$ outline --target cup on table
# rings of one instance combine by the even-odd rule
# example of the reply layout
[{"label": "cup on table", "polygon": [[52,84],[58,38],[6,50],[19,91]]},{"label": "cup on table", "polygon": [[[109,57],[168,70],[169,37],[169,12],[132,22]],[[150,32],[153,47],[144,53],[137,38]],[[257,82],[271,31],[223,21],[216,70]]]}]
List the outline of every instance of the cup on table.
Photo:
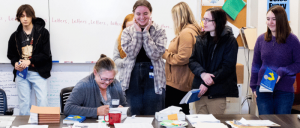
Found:
[{"label": "cup on table", "polygon": [[106,120],[105,120],[105,116],[104,115],[104,119],[106,122],[109,122],[110,125],[114,125],[114,123],[121,123],[121,112],[119,111],[111,111],[108,113],[109,119],[108,121]]}]

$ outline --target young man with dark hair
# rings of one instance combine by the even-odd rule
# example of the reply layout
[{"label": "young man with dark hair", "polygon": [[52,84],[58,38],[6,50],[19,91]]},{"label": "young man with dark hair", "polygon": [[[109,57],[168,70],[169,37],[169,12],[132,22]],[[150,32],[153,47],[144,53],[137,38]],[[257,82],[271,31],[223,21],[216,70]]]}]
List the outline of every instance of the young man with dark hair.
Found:
[{"label": "young man with dark hair", "polygon": [[[16,20],[20,22],[20,24],[15,32],[11,36],[9,40],[7,56],[11,61],[11,63],[14,67],[14,80],[18,89],[19,105],[20,111],[20,115],[29,115],[31,106],[30,101],[30,97],[31,89],[34,89],[36,94],[38,106],[47,106],[47,80],[50,76],[50,71],[52,67],[52,57],[50,47],[49,33],[47,29],[45,29],[45,23],[43,19],[35,17],[35,13],[33,8],[30,5],[26,4],[19,7],[16,16]],[[27,66],[28,68],[27,75],[25,79],[17,75],[17,71],[23,71]]]}]

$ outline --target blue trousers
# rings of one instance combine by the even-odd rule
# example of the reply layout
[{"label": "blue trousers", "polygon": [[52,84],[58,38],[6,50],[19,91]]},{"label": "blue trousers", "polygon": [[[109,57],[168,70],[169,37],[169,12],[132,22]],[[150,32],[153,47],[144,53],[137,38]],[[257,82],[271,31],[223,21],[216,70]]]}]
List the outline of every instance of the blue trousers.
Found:
[{"label": "blue trousers", "polygon": [[19,105],[20,111],[20,115],[30,115],[31,101],[30,102],[31,94],[31,90],[34,89],[36,93],[37,102],[37,106],[41,106],[45,107],[48,106],[47,97],[47,79],[44,78],[40,76],[38,72],[28,71],[26,80],[22,78],[17,75],[16,79],[16,83],[18,90]]},{"label": "blue trousers", "polygon": [[256,90],[257,98],[256,98],[259,114],[259,115],[276,114],[291,114],[291,111],[294,100],[294,93],[290,92],[287,92],[276,90],[272,93],[270,92],[259,92],[259,87],[261,86],[257,86]]},{"label": "blue trousers", "polygon": [[150,78],[148,73],[154,71],[150,69],[150,66],[152,66],[151,62],[138,62],[140,63],[136,63],[132,71],[130,81],[129,87],[125,92],[127,101],[131,109],[131,114],[134,115],[155,115],[155,112],[157,112],[165,108],[165,91],[163,88],[163,93],[160,95],[155,93],[154,86],[154,78]]}]

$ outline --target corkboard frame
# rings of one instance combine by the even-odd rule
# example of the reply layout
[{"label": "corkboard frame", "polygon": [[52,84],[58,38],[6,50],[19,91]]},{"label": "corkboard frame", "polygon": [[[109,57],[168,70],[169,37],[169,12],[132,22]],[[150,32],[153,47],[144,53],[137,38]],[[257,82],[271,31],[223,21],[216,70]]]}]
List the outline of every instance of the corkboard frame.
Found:
[{"label": "corkboard frame", "polygon": [[[244,8],[242,9],[238,15],[237,14],[236,20],[232,20],[227,14],[227,20],[234,25],[240,29],[240,28],[245,27],[246,27],[246,22],[247,18],[246,20],[247,14],[247,4],[246,4]],[[202,18],[203,17],[206,10],[213,7],[218,7],[222,8],[222,6],[202,6],[202,1],[201,4],[201,20]],[[239,47],[243,47],[243,43],[240,34],[236,39],[238,43]],[[246,3],[248,2],[246,1],[248,0],[244,0]],[[226,0],[225,1],[226,3]]]}]

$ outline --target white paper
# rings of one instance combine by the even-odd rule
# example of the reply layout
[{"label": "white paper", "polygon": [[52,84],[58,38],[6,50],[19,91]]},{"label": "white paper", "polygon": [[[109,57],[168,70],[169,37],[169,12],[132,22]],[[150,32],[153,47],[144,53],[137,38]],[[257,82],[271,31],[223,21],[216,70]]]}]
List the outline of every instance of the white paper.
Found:
[{"label": "white paper", "polygon": [[131,118],[133,117],[129,117],[123,122],[126,123],[145,123],[152,124],[154,118],[152,117],[137,117]]},{"label": "white paper", "polygon": [[16,117],[14,116],[0,116],[0,127],[9,127],[13,124],[12,123]]},{"label": "white paper", "polygon": [[15,127],[18,128],[48,128],[48,125],[20,125],[19,127]]},{"label": "white paper", "polygon": [[120,111],[122,115],[127,115],[127,112],[129,107],[121,107],[119,108],[110,108],[109,112],[110,111]]},{"label": "white paper", "polygon": [[107,126],[105,123],[74,123],[73,127],[71,128],[76,128],[76,127],[80,128],[84,127],[91,128],[110,128],[108,127]]},{"label": "white paper", "polygon": [[194,128],[197,124],[197,122],[208,123],[220,123],[220,120],[216,119],[212,114],[193,114],[191,115],[186,115],[186,117],[188,120],[192,125]]},{"label": "white paper", "polygon": [[263,86],[260,86],[259,91],[260,92],[274,92],[268,89]]},{"label": "white paper", "polygon": [[153,128],[152,124],[144,123],[116,123],[114,124],[115,128]]},{"label": "white paper", "polygon": [[224,0],[202,0],[202,6],[223,6],[224,4]]},{"label": "white paper", "polygon": [[30,115],[28,123],[38,123],[38,114],[36,113],[30,113]]},{"label": "white paper", "polygon": [[240,123],[244,126],[277,126],[279,125],[269,120],[247,120],[243,118],[240,119],[242,120],[237,121]]},{"label": "white paper", "polygon": [[161,113],[168,114],[172,114],[179,113],[180,109],[181,110],[183,109],[180,107],[175,106],[171,106],[169,107],[164,109],[158,112]]},{"label": "white paper", "polygon": [[240,33],[240,29],[238,28],[234,25],[227,21],[226,25],[230,26],[231,27],[235,38],[237,38]]},{"label": "white paper", "polygon": [[228,128],[225,124],[221,123],[206,123],[198,122],[196,128]]}]

